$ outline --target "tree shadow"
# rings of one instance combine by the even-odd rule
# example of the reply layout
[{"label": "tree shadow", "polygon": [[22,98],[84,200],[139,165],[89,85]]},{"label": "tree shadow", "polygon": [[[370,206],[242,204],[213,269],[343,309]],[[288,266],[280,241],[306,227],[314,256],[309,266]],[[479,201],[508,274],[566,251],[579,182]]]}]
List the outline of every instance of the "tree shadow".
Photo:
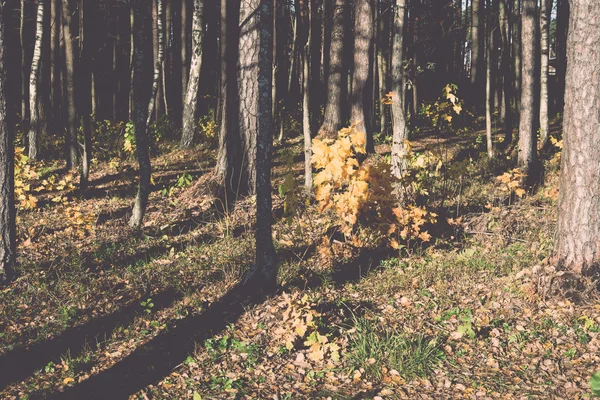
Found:
[{"label": "tree shadow", "polygon": [[58,336],[50,340],[14,349],[0,356],[0,391],[11,383],[23,380],[52,361],[56,362],[62,355],[67,354],[74,358],[82,354],[87,350],[95,351],[100,343],[106,339],[117,327],[128,325],[139,315],[143,314],[143,308],[140,303],[145,299],[152,298],[154,304],[153,311],[170,307],[184,296],[173,289],[168,289],[156,294],[148,293],[132,301],[128,305],[113,313],[89,321],[79,326],[69,328]]},{"label": "tree shadow", "polygon": [[126,399],[131,395],[169,375],[189,354],[193,353],[196,343],[200,343],[224,330],[229,324],[234,323],[242,316],[248,307],[262,303],[270,293],[263,293],[248,285],[238,284],[202,313],[171,322],[166,330],[109,368],[72,387],[68,387],[63,392],[51,394],[47,399]]}]

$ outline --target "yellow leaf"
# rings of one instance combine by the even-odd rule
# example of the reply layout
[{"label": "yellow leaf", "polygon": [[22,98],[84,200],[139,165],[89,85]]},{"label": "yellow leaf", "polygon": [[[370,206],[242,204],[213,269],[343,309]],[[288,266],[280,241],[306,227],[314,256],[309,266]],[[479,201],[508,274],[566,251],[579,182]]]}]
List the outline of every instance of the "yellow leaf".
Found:
[{"label": "yellow leaf", "polygon": [[68,377],[63,380],[63,385],[69,385],[67,384],[72,383],[74,382],[74,378],[70,377]]}]

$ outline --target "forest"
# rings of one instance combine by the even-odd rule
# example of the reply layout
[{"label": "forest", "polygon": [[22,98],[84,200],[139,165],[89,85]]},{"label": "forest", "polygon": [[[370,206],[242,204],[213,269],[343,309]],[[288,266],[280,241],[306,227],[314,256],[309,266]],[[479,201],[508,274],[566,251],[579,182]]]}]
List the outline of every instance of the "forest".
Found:
[{"label": "forest", "polygon": [[0,5],[0,399],[276,399],[575,399],[600,397],[600,6],[599,0],[1,0]]}]

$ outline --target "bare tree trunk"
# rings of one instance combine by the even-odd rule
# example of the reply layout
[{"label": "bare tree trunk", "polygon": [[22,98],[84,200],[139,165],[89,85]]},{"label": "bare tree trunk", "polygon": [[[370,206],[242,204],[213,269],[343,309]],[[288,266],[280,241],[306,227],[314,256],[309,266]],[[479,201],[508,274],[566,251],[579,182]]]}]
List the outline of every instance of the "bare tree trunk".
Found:
[{"label": "bare tree trunk", "polygon": [[305,179],[305,192],[308,194],[312,192],[313,183],[312,174],[312,166],[311,162],[312,154],[312,136],[310,118],[310,97],[311,93],[310,86],[310,79],[311,77],[309,65],[311,61],[311,57],[310,46],[312,37],[311,20],[313,18],[311,6],[313,2],[309,1],[308,20],[309,18],[308,29],[308,36],[305,45],[302,59],[303,63],[303,71],[302,75],[303,87],[303,127],[304,149]]},{"label": "bare tree trunk", "polygon": [[7,105],[7,81],[6,66],[8,61],[6,57],[5,25],[4,20],[4,5],[0,10],[0,284],[14,278],[14,268],[16,261],[16,216],[14,200],[14,137],[10,130],[7,118],[8,114]]},{"label": "bare tree trunk", "polygon": [[481,4],[481,0],[473,0],[471,13],[472,19],[471,43],[472,47],[471,54],[471,84],[474,91],[473,98],[476,103],[482,98],[480,91],[483,85],[481,83],[483,73],[482,72],[484,53],[484,42],[483,40],[485,35],[481,25],[482,19],[481,17],[483,8]]},{"label": "bare tree trunk", "polygon": [[182,89],[182,104],[185,108],[185,100],[187,95],[186,90],[188,86],[188,74],[189,70],[188,51],[188,47],[187,45],[189,33],[188,0],[181,0],[181,50],[182,72],[182,81],[181,85]]},{"label": "bare tree trunk", "polygon": [[197,112],[198,95],[200,75],[202,64],[203,23],[203,0],[194,0],[193,24],[192,31],[192,57],[188,82],[184,104],[182,124],[182,133],[181,146],[185,148],[189,148],[193,142],[195,131],[195,116]]},{"label": "bare tree trunk", "polygon": [[324,120],[319,130],[319,134],[328,137],[337,137],[337,132],[342,126],[342,84],[343,62],[345,14],[344,8],[347,3],[343,0],[336,0],[333,12],[333,26],[331,32],[331,44],[327,90],[327,95]]},{"label": "bare tree trunk", "polygon": [[566,75],[567,59],[567,49],[566,45],[569,27],[569,19],[570,9],[568,0],[557,0],[556,45],[556,75],[557,81],[556,100],[557,98],[556,107],[558,112],[562,113],[564,108],[565,79]]},{"label": "bare tree trunk", "polygon": [[394,15],[394,21],[392,29],[392,64],[391,69],[393,101],[392,106],[392,126],[393,130],[391,156],[391,164],[392,174],[399,178],[407,167],[406,148],[405,144],[407,137],[406,120],[404,112],[403,55],[403,44],[404,22],[406,10],[406,0],[395,0]]},{"label": "bare tree trunk", "polygon": [[27,52],[25,46],[24,30],[25,26],[25,10],[26,4],[25,0],[20,0],[20,30],[21,62],[21,82],[22,86],[21,109],[21,120],[23,125],[22,128],[25,132],[26,128],[26,123],[29,119],[29,102],[30,97],[28,92],[29,88],[28,71],[26,67],[27,66],[26,57]]},{"label": "bare tree trunk", "polygon": [[79,0],[79,13],[80,17],[79,32],[81,69],[78,79],[80,86],[78,89],[80,112],[82,117],[83,129],[83,138],[82,167],[80,179],[80,188],[83,193],[87,189],[89,181],[89,174],[91,162],[92,152],[91,111],[91,84],[92,80],[91,71],[91,41],[88,32],[87,22],[89,17],[86,7],[90,3],[83,0]]},{"label": "bare tree trunk", "polygon": [[61,100],[62,98],[60,78],[60,42],[60,14],[61,16],[59,0],[50,0],[51,8],[51,15],[50,42],[51,46],[50,55],[51,95],[52,119],[52,128],[58,131],[61,124]]},{"label": "bare tree trunk", "polygon": [[542,148],[546,147],[548,142],[550,125],[549,120],[549,108],[548,85],[549,63],[549,45],[550,23],[552,4],[552,0],[541,0],[540,18],[541,40],[541,60],[540,83],[540,112],[539,119],[541,144]]},{"label": "bare tree trunk", "polygon": [[255,235],[256,241],[256,261],[247,281],[259,285],[264,291],[269,291],[275,288],[277,276],[277,258],[272,238],[271,155],[273,128],[271,110],[272,60],[273,30],[273,0],[261,0],[259,9],[260,17],[260,46],[258,58],[258,91],[255,95],[258,99],[258,128],[256,174],[256,202],[257,206]]},{"label": "bare tree trunk", "polygon": [[75,60],[76,60],[74,39],[72,34],[73,30],[73,25],[72,16],[74,11],[73,0],[63,0],[63,5],[62,26],[64,41],[65,57],[64,84],[65,94],[67,105],[67,133],[68,153],[67,162],[68,168],[73,169],[77,168],[79,160],[78,144],[77,139],[77,116],[75,98]]},{"label": "bare tree trunk", "polygon": [[371,68],[370,67],[372,61],[373,29],[374,10],[373,5],[373,0],[355,0],[354,49],[354,64],[352,94],[351,122],[356,125],[358,130],[366,133],[367,139],[367,152],[373,152],[374,148],[372,130],[368,125],[369,118],[368,105],[370,104],[369,95],[370,89],[368,83]]},{"label": "bare tree trunk", "polygon": [[149,142],[147,133],[148,103],[151,94],[149,77],[151,73],[152,53],[152,43],[151,39],[152,25],[151,4],[146,0],[131,0],[134,13],[134,55],[133,59],[134,65],[133,84],[134,108],[133,112],[134,120],[134,128],[139,166],[139,186],[129,225],[136,229],[141,227],[147,204],[151,182],[151,167],[149,155]]},{"label": "bare tree trunk", "polygon": [[501,43],[501,51],[500,55],[501,65],[501,70],[503,86],[504,114],[504,126],[505,136],[501,146],[505,149],[511,144],[513,135],[512,136],[513,123],[511,103],[514,96],[513,94],[511,62],[510,57],[510,35],[508,13],[507,0],[500,0],[499,5],[499,20]]},{"label": "bare tree trunk", "polygon": [[38,85],[39,69],[42,50],[44,27],[44,12],[45,2],[42,0],[38,0],[38,4],[36,22],[36,31],[34,52],[32,57],[31,70],[29,80],[29,102],[30,118],[28,140],[29,142],[28,157],[35,162],[38,158],[38,150],[40,130],[40,123],[38,109]]},{"label": "bare tree trunk", "polygon": [[521,109],[519,131],[519,141],[518,164],[523,170],[529,182],[533,177],[533,170],[537,163],[536,126],[539,116],[535,114],[536,107],[535,104],[535,78],[536,80],[535,68],[537,24],[537,0],[523,0],[522,27],[521,41],[522,51],[522,66]]},{"label": "bare tree trunk", "polygon": [[[494,36],[491,27],[491,12],[488,11],[488,20],[486,34],[487,43],[485,52],[486,56],[486,87],[485,94],[486,116],[486,135],[487,153],[489,158],[494,158],[492,135],[492,115],[493,103],[494,101],[492,97],[492,55],[494,43]],[[489,4],[491,0],[488,0],[488,6]]]},{"label": "bare tree trunk", "polygon": [[163,5],[163,0],[157,0],[157,13],[156,18],[158,41],[158,46],[154,69],[154,73],[152,85],[152,90],[148,106],[148,113],[146,123],[149,127],[156,104],[160,99],[157,100],[161,73],[164,56],[164,35],[163,22],[162,22],[164,10]]},{"label": "bare tree trunk", "polygon": [[522,49],[521,40],[522,34],[521,29],[521,0],[514,0],[513,5],[513,37],[512,44],[513,50],[514,74],[513,83],[514,81],[515,107],[516,111],[515,116],[516,121],[520,121],[521,97],[521,84],[522,62]]},{"label": "bare tree trunk", "polygon": [[600,18],[600,2],[593,0],[570,1],[570,12],[571,16],[567,46],[568,50],[568,63],[567,68],[564,119],[564,146],[562,155],[557,227],[554,246],[554,262],[559,266],[575,274],[588,276],[597,281],[600,276],[600,186],[600,142],[598,138],[598,128],[600,124]]}]

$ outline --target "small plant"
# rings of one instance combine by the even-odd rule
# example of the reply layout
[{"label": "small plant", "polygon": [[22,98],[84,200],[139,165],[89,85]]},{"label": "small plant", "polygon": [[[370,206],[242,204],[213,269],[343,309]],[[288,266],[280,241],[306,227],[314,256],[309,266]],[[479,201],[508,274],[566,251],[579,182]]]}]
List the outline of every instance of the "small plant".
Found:
[{"label": "small plant", "polygon": [[180,175],[179,176],[176,182],[175,186],[179,188],[186,188],[190,186],[193,180],[193,179],[192,175],[186,172],[185,172]]},{"label": "small plant", "polygon": [[149,314],[151,314],[152,310],[153,306],[154,308],[154,303],[153,303],[151,298],[149,298],[141,302],[141,306],[143,307],[144,311],[144,313]]},{"label": "small plant", "polygon": [[55,363],[51,361],[44,367],[44,371],[47,373],[54,373],[55,371]]},{"label": "small plant", "polygon": [[600,372],[594,373],[591,377],[589,382],[592,393],[595,397],[600,397]]}]

